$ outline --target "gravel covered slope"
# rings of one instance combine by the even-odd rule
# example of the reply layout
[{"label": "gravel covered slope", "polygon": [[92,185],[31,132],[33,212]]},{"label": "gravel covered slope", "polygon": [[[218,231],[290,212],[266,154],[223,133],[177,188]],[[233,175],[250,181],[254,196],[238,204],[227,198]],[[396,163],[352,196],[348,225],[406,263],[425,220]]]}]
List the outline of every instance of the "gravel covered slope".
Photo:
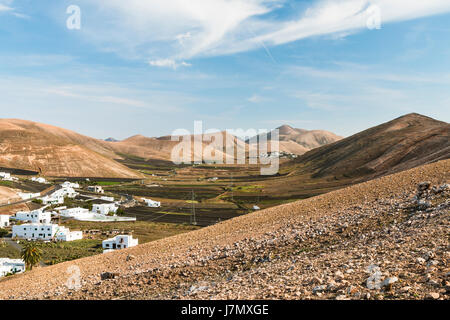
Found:
[{"label": "gravel covered slope", "polygon": [[[136,299],[209,298],[350,299],[415,298],[448,299],[449,280],[449,188],[446,184],[449,179],[450,159],[402,172],[312,198],[246,215],[203,229],[112,253],[77,260],[35,270],[0,281],[0,299],[66,298],[83,299]],[[67,290],[66,283],[70,276],[67,269],[75,265],[81,269],[81,290]],[[109,271],[114,279],[101,280],[101,274]],[[430,183],[420,185],[422,191],[418,192],[418,184],[425,181]]]}]

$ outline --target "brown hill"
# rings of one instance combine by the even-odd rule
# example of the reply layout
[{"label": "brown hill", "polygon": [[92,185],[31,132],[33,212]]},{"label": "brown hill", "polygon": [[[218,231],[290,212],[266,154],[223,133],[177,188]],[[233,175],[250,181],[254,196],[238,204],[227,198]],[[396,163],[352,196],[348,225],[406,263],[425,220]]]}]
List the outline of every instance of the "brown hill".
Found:
[{"label": "brown hill", "polygon": [[13,119],[0,119],[0,167],[16,168],[36,171],[46,176],[64,176],[132,178],[140,176],[136,172],[114,161],[117,156],[108,146],[106,142],[81,135],[72,131],[44,124],[28,121]]},{"label": "brown hill", "polygon": [[378,176],[403,170],[440,160],[450,158],[450,124],[421,115],[413,113],[398,118],[339,141],[313,150],[298,158],[296,162],[305,165],[306,169],[315,173],[315,177],[333,176],[338,177]]},{"label": "brown hill", "polygon": [[[277,128],[279,132],[279,147],[280,151],[285,152],[301,155],[305,153],[310,150],[338,141],[342,139],[342,137],[338,136],[331,132],[323,130],[309,130],[294,128],[288,125],[284,125]],[[268,139],[270,139],[272,131],[268,135]]]},{"label": "brown hill", "polygon": [[[448,268],[448,185],[441,185],[449,180],[450,160],[444,160],[311,198],[241,216],[203,229],[148,243],[132,248],[35,269],[27,273],[6,278],[0,281],[0,299],[137,299],[150,298],[155,299],[194,298],[205,299],[309,299],[313,298],[344,299],[423,299],[433,292],[440,292],[446,299],[445,281]],[[75,265],[80,269],[82,290],[67,290],[67,269]],[[373,265],[380,270],[380,282],[392,279],[392,285],[378,289],[367,287],[368,279],[376,270],[367,271]],[[115,278],[102,281],[101,276],[105,271],[116,274]],[[430,181],[422,186],[417,194],[417,183]],[[423,202],[427,203],[428,211],[422,211]],[[416,194],[422,202],[415,201]]]},{"label": "brown hill", "polygon": [[[119,142],[109,142],[107,146],[116,152],[116,153],[137,156],[145,159],[150,159],[171,160],[172,150],[185,138],[182,136],[176,137],[179,141],[172,141],[172,136],[165,136],[157,138],[147,137],[140,135],[136,135]],[[217,157],[224,160],[233,156],[227,154],[227,147],[234,146],[234,150],[248,150],[248,147],[245,142],[230,134],[225,132],[218,132],[211,134],[204,134],[202,143],[203,159],[206,161],[211,161],[215,157]],[[191,143],[191,158],[194,159],[194,154],[198,156],[202,155],[194,151],[194,143],[195,135],[187,136]],[[222,139],[223,144],[215,139],[216,135]]]}]

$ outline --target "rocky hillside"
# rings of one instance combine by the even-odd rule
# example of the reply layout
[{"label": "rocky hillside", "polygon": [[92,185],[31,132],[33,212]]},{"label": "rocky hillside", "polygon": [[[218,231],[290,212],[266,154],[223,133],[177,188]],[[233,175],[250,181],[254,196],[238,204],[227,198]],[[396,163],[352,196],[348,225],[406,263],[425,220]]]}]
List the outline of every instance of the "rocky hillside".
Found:
[{"label": "rocky hillside", "polygon": [[0,167],[4,167],[36,171],[45,176],[65,176],[98,177],[132,178],[140,176],[137,173],[113,160],[118,157],[108,146],[107,142],[87,137],[65,129],[29,121],[13,119],[0,119]]},{"label": "rocky hillside", "polygon": [[[5,299],[110,299],[114,298],[129,299],[223,299],[449,299],[450,285],[449,217],[450,200],[449,196],[450,160],[444,160],[380,178],[311,198],[245,215],[207,228],[141,245],[137,247],[42,268],[1,280],[0,285],[0,298]],[[75,266],[81,269],[81,288],[72,291],[67,288],[68,268]]]}]

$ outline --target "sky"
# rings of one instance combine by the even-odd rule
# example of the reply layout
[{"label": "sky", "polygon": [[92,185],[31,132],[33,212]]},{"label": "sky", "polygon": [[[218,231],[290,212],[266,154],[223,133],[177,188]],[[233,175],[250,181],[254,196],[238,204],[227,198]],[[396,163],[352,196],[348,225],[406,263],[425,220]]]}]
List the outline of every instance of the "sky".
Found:
[{"label": "sky", "polygon": [[194,121],[203,121],[203,129],[270,129],[286,124],[299,128],[328,130],[345,137],[411,112],[417,112],[446,122],[450,121],[450,1],[446,0],[199,0],[66,0],[0,0],[0,117],[25,119],[55,125],[94,137],[123,139],[133,135],[162,136],[181,128],[193,131]]}]

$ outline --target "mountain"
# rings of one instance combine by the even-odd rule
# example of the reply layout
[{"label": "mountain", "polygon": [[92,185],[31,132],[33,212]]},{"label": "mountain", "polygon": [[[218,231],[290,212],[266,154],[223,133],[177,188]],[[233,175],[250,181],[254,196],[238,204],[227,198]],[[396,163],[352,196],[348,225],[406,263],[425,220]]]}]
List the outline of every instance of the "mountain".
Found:
[{"label": "mountain", "polygon": [[[172,136],[166,136],[155,138],[136,135],[119,142],[109,143],[109,147],[117,153],[136,156],[146,159],[150,159],[171,160],[173,148],[180,144],[183,140],[191,141],[191,158],[194,159],[194,155],[201,156],[198,152],[194,150],[194,139],[198,138],[202,139],[202,137],[192,135],[188,136],[173,136],[178,140],[172,141]],[[215,158],[224,160],[232,156],[227,154],[227,148],[234,147],[234,150],[248,150],[246,143],[238,138],[226,132],[218,132],[211,134],[204,134],[202,143],[203,159],[206,161],[211,161]],[[215,139],[216,136],[224,142],[222,143]]]},{"label": "mountain", "polygon": [[110,142],[116,142],[120,141],[114,138],[110,137],[108,138],[107,138],[103,141]]},{"label": "mountain", "polygon": [[296,162],[305,165],[307,170],[314,172],[315,177],[333,176],[338,177],[378,176],[412,168],[421,165],[450,158],[450,124],[418,114],[412,113],[366,130],[352,136],[313,150],[298,158]]},{"label": "mountain", "polygon": [[[450,160],[444,160],[318,196],[255,212],[228,220],[209,227],[106,254],[101,254],[42,268],[37,267],[25,273],[6,278],[0,282],[0,299],[187,299],[362,299],[425,299],[434,291],[445,298],[445,282],[448,277],[445,263],[448,256],[448,228],[449,214],[448,205],[449,187],[442,185],[450,179]],[[81,275],[82,290],[67,289],[67,268],[75,264],[83,271]],[[425,270],[433,282],[423,280],[427,259],[436,265]],[[426,213],[414,196],[430,202]],[[371,288],[371,284],[384,286],[383,282],[392,284],[382,290]],[[110,273],[112,279],[101,280],[102,273]],[[429,181],[425,186],[418,191],[418,182]],[[370,277],[380,269],[380,278]]]},{"label": "mountain", "polygon": [[92,177],[137,178],[139,174],[113,160],[118,157],[106,142],[78,134],[72,131],[49,125],[29,121],[14,119],[0,119],[0,167],[16,168],[35,171],[45,176]]},{"label": "mountain", "polygon": [[135,135],[124,140],[116,142],[108,142],[108,146],[117,153],[122,154],[131,155],[146,159],[154,159],[169,160],[172,148],[178,144],[178,142],[174,141],[160,139],[147,137],[140,135]]},{"label": "mountain", "polygon": [[[280,151],[301,155],[310,150],[341,140],[343,138],[331,132],[323,130],[309,130],[294,128],[288,125],[283,125],[277,128],[279,133],[279,147]],[[273,133],[273,130],[266,135],[269,140]]]}]

